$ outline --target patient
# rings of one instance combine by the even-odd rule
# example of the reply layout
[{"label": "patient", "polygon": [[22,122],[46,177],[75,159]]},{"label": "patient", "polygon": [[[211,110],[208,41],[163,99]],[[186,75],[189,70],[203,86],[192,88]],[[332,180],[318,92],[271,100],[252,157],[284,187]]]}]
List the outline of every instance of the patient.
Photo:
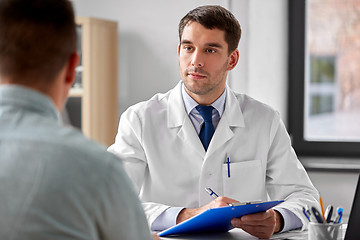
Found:
[{"label": "patient", "polygon": [[62,126],[59,117],[59,113],[63,107],[69,90],[74,80],[74,71],[79,58],[76,52],[76,35],[73,8],[69,0],[0,0],[0,183],[0,239],[105,239],[152,239],[142,207],[123,168],[121,161],[101,147],[86,138],[79,132],[69,127]]}]

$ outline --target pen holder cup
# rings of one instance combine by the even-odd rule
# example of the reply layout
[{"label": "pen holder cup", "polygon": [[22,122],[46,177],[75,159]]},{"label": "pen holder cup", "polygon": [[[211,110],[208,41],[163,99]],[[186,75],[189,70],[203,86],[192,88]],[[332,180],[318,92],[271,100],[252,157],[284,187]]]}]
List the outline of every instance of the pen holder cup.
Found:
[{"label": "pen holder cup", "polygon": [[311,222],[310,224],[309,222],[308,236],[308,240],[341,240],[342,238],[342,223],[315,223]]}]

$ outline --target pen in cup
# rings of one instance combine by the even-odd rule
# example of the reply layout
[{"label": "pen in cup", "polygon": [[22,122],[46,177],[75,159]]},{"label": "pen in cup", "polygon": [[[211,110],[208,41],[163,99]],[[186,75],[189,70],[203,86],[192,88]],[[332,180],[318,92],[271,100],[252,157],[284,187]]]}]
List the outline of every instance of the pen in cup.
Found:
[{"label": "pen in cup", "polygon": [[309,208],[307,205],[305,209],[305,207],[303,207],[303,213],[305,217],[310,221],[308,222],[319,223],[329,223],[334,224],[341,223],[341,219],[343,214],[343,208],[339,207],[338,207],[336,211],[336,216],[332,221],[331,216],[335,214],[330,213],[333,212],[333,206],[328,206],[325,212],[326,219],[323,219],[320,212],[314,207]]},{"label": "pen in cup", "polygon": [[325,214],[323,202],[321,195],[320,194],[319,201],[321,209],[321,213],[324,220],[325,218]]},{"label": "pen in cup", "polygon": [[319,211],[314,207],[309,208],[307,205],[305,209],[303,206],[303,213],[305,217],[310,221],[308,222],[318,223],[325,222],[322,219],[322,217]]},{"label": "pen in cup", "polygon": [[310,218],[304,206],[303,209],[303,213],[310,223]]},{"label": "pen in cup", "polygon": [[333,207],[332,205],[328,205],[325,211],[325,215],[324,216],[325,222],[329,223],[331,222],[331,218],[333,213]]},{"label": "pen in cup", "polygon": [[337,210],[337,215],[334,221],[334,223],[340,223],[342,218],[343,212],[343,208],[340,208],[340,206]]},{"label": "pen in cup", "polygon": [[312,207],[311,210],[312,216],[313,214],[315,218],[318,223],[324,223],[324,220],[320,212],[314,207]]}]

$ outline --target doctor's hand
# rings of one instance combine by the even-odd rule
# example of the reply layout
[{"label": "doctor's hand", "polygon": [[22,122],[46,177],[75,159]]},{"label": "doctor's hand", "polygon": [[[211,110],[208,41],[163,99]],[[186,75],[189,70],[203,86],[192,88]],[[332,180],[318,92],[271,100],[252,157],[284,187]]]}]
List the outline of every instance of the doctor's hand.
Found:
[{"label": "doctor's hand", "polygon": [[284,223],[283,218],[280,213],[272,209],[270,209],[265,212],[258,213],[246,215],[240,218],[235,218],[231,220],[231,223],[234,227],[242,229],[250,234],[259,238],[266,239],[270,238],[273,234],[282,230]]},{"label": "doctor's hand", "polygon": [[207,204],[199,208],[189,209],[190,208],[185,208],[178,214],[176,224],[180,223],[188,219],[205,211],[212,208],[215,208],[227,206],[232,203],[237,202],[236,200],[222,196],[219,196],[214,200]]},{"label": "doctor's hand", "polygon": [[154,233],[152,234],[153,240],[161,240],[159,236],[157,234]]}]

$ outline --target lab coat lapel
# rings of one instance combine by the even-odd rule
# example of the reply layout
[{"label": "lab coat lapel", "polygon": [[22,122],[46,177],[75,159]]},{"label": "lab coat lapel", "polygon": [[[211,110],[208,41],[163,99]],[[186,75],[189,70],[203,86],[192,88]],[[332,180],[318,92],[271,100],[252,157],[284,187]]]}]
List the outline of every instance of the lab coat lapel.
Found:
[{"label": "lab coat lapel", "polygon": [[241,109],[241,105],[234,93],[231,89],[227,87],[227,93],[226,98],[225,109],[220,121],[216,129],[209,146],[207,153],[209,156],[224,145],[228,141],[234,136],[235,128],[241,127],[245,127],[244,118]]},{"label": "lab coat lapel", "polygon": [[184,122],[178,133],[178,136],[183,140],[185,144],[191,148],[193,148],[195,152],[197,152],[203,159],[206,153],[204,148],[199,137],[196,132],[192,123],[190,119],[187,117]]},{"label": "lab coat lapel", "polygon": [[200,140],[190,119],[186,112],[184,104],[182,97],[181,88],[181,80],[177,85],[171,92],[169,97],[168,110],[168,116],[167,114],[168,122],[168,128],[179,128],[177,135],[184,143],[187,146],[194,149],[197,153],[204,157],[206,152],[205,151]]}]

